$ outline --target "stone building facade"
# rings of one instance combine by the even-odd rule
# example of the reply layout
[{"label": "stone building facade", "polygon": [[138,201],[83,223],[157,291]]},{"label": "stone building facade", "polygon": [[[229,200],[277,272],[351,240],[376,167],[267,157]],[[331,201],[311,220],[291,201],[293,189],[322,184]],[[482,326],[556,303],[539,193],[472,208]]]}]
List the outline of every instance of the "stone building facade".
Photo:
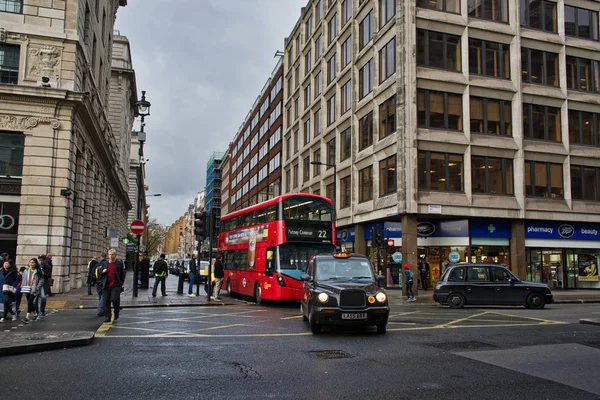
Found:
[{"label": "stone building facade", "polygon": [[[0,190],[0,206],[15,224],[0,237],[1,248],[16,256],[17,266],[26,265],[29,259],[40,254],[53,253],[53,293],[67,292],[85,284],[87,262],[92,256],[106,250],[110,245],[109,232],[122,237],[126,234],[127,211],[132,207],[128,196],[129,134],[134,116],[135,84],[131,71],[112,71],[113,29],[118,8],[127,5],[127,0],[14,0],[0,3],[0,61],[3,65],[0,80]],[[114,100],[120,100],[122,109],[110,108],[109,103]],[[119,257],[124,256],[124,244],[119,246]]]},{"label": "stone building facade", "polygon": [[[431,267],[428,281],[435,282],[449,262],[483,261],[507,264],[520,278],[548,283],[551,287],[600,289],[599,276],[588,276],[600,260],[600,102],[598,20],[600,2],[581,0],[549,1],[517,0],[310,0],[285,43],[284,68],[284,133],[283,160],[283,192],[309,191],[332,197],[334,184],[337,189],[338,242],[355,251],[369,254],[386,277],[388,287],[398,286],[400,265],[407,261],[414,269],[425,256]],[[337,165],[337,177],[333,168],[309,165],[314,160]],[[374,245],[374,232],[381,232],[386,243]],[[390,255],[401,252],[403,262],[394,264]]]}]

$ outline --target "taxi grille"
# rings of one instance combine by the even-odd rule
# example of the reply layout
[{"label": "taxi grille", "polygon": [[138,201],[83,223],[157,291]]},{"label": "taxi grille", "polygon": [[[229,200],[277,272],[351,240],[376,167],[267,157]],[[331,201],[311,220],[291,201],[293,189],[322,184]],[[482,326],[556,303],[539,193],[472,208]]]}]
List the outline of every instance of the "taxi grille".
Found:
[{"label": "taxi grille", "polygon": [[358,290],[343,290],[340,294],[340,307],[353,307],[358,308],[366,306],[366,297],[364,291]]}]

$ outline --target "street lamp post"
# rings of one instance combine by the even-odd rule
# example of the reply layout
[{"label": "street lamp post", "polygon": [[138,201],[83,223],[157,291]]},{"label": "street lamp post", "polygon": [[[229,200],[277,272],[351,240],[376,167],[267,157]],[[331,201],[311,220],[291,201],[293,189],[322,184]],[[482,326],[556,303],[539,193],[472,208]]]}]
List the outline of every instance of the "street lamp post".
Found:
[{"label": "street lamp post", "polygon": [[[150,115],[150,109],[151,103],[147,101],[145,96],[146,92],[142,90],[142,96],[140,100],[136,102],[137,114],[141,119],[141,129],[138,133],[139,150],[138,153],[138,169],[137,173],[138,187],[138,192],[136,210],[136,219],[141,220],[142,216],[142,199],[145,193],[143,178],[143,172],[142,170],[144,161],[143,152],[143,148],[146,137],[146,133],[144,132],[145,122],[144,123],[145,117]],[[137,242],[133,270],[133,282],[132,293],[133,297],[138,297],[138,286],[137,282],[138,276],[138,269],[140,250],[140,243],[141,235],[137,235]]]},{"label": "street lamp post", "polygon": [[334,223],[336,223],[337,208],[336,204],[337,192],[337,168],[335,164],[324,163],[319,161],[313,161],[309,164],[316,165],[321,165],[329,167],[333,167],[333,200],[332,198],[333,205],[333,211],[332,218]]}]

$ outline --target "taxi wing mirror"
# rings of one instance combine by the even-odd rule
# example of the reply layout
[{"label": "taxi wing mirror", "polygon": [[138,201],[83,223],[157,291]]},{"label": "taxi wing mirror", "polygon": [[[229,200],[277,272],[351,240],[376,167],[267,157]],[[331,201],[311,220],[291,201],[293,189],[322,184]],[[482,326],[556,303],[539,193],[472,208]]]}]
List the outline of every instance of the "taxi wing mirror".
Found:
[{"label": "taxi wing mirror", "polygon": [[378,287],[384,287],[385,281],[385,277],[382,275],[377,275],[376,278],[376,282]]},{"label": "taxi wing mirror", "polygon": [[312,280],[313,280],[311,276],[307,274],[303,274],[301,277],[301,280],[304,281],[308,282],[312,282]]},{"label": "taxi wing mirror", "polygon": [[509,278],[509,281],[510,285],[514,285],[516,281],[514,278]]}]

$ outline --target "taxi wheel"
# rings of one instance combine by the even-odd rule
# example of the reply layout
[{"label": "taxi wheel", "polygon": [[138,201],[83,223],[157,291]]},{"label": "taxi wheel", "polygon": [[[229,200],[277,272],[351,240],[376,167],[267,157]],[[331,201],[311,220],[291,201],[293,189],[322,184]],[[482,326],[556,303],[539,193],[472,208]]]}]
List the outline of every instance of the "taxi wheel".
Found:
[{"label": "taxi wheel", "polygon": [[312,334],[318,334],[321,332],[322,326],[315,321],[314,315],[311,306],[309,306],[309,319],[310,327]]},{"label": "taxi wheel", "polygon": [[378,325],[377,326],[377,333],[380,334],[385,334],[386,332],[386,324],[380,324]]},{"label": "taxi wheel", "polygon": [[262,304],[263,302],[263,300],[261,296],[261,287],[259,283],[257,282],[255,285],[255,291],[254,289],[255,298],[255,302],[258,304]]},{"label": "taxi wheel", "polygon": [[459,293],[451,293],[448,297],[447,301],[450,308],[456,309],[463,308],[465,304],[465,299],[463,295]]},{"label": "taxi wheel", "polygon": [[302,302],[300,305],[300,311],[302,316],[302,320],[304,321],[308,321],[308,319],[304,313],[303,310]]},{"label": "taxi wheel", "polygon": [[529,308],[536,309],[543,309],[545,305],[545,300],[543,296],[543,295],[537,293],[533,293],[528,296],[527,300],[527,304]]}]

